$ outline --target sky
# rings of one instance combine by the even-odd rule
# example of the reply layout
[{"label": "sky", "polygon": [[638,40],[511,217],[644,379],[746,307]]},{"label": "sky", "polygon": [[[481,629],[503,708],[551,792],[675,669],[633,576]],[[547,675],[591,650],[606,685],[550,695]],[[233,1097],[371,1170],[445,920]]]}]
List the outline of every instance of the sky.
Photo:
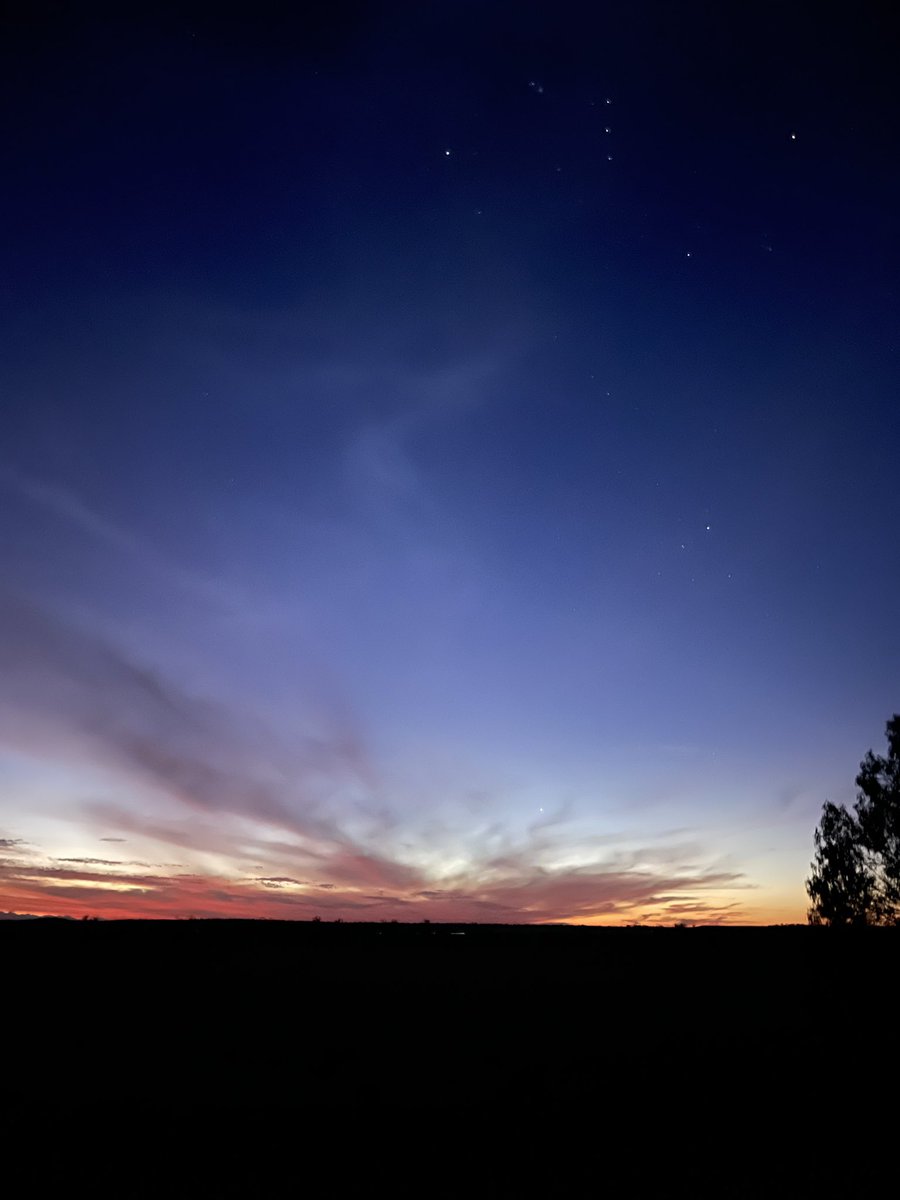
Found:
[{"label": "sky", "polygon": [[117,917],[245,916],[358,920],[754,924],[804,921],[812,836],[824,800],[852,801],[857,766],[900,704],[900,420],[897,403],[898,24],[888,5],[812,3],[332,3],[289,6],[22,4],[4,8],[0,73],[4,174],[0,218],[0,910]]}]

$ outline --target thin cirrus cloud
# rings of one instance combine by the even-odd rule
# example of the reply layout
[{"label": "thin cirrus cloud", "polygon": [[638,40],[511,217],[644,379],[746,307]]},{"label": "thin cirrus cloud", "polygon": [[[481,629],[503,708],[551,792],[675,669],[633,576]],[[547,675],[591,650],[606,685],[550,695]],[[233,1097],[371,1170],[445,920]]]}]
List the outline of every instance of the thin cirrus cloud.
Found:
[{"label": "thin cirrus cloud", "polygon": [[43,510],[115,550],[131,556],[143,558],[149,553],[134,536],[92,509],[67,488],[35,478],[8,464],[0,463],[0,486],[9,493]]},{"label": "thin cirrus cloud", "polygon": [[182,596],[201,609],[209,618],[238,620],[258,598],[251,597],[232,580],[226,585],[210,576],[186,567],[128,528],[95,508],[71,487],[30,474],[6,462],[0,462],[0,491],[30,511],[24,527],[36,516],[43,522],[50,521],[66,532],[95,545],[106,555],[107,565],[127,563],[135,569],[139,582],[160,587],[170,597]]},{"label": "thin cirrus cloud", "polygon": [[167,584],[201,596],[208,602],[218,600],[217,592],[211,583],[170,561],[127,529],[95,510],[70,488],[28,474],[7,463],[0,463],[0,488],[16,499],[52,518],[110,551],[135,563],[142,571],[163,578]]},{"label": "thin cirrus cloud", "polygon": [[451,920],[532,921],[626,919],[652,910],[718,921],[735,912],[721,897],[746,884],[739,872],[702,862],[704,848],[681,838],[644,848],[617,847],[602,836],[573,863],[564,807],[516,835],[500,823],[477,827],[442,854],[417,855],[414,834],[391,816],[389,792],[357,731],[296,738],[288,749],[221,705],[197,699],[97,636],[18,596],[0,596],[0,706],[8,741],[35,739],[66,754],[76,744],[87,758],[102,762],[141,793],[158,797],[150,814],[130,802],[92,801],[73,814],[94,841],[133,841],[143,846],[175,846],[186,859],[185,870],[78,853],[42,862],[40,851],[5,836],[0,867],[5,903],[24,911],[71,913],[73,908],[108,916],[254,915],[307,918],[320,912],[369,919],[418,916]]},{"label": "thin cirrus cloud", "polygon": [[325,738],[320,735],[298,738],[289,756],[273,766],[276,747],[267,745],[265,755],[253,742],[253,731],[241,728],[222,706],[193,698],[101,639],[24,600],[7,594],[0,596],[0,670],[4,679],[0,703],[8,719],[8,727],[46,740],[79,738],[102,760],[140,778],[195,812],[249,816],[283,828],[330,834],[328,819],[315,812],[315,797],[321,778],[359,784],[360,756],[352,737]]},{"label": "thin cirrus cloud", "polygon": [[[252,916],[288,919],[309,918],[315,915],[350,916],[360,920],[407,919],[522,921],[537,922],[678,918],[718,922],[735,917],[736,901],[706,901],[701,894],[741,883],[734,873],[723,872],[665,878],[661,875],[612,871],[562,872],[556,877],[533,875],[500,885],[375,891],[285,877],[263,878],[218,878],[187,872],[163,873],[100,870],[90,865],[46,866],[0,859],[0,882],[6,903],[21,911],[71,915],[75,912],[91,912],[108,917]],[[672,888],[690,898],[672,903]]]}]

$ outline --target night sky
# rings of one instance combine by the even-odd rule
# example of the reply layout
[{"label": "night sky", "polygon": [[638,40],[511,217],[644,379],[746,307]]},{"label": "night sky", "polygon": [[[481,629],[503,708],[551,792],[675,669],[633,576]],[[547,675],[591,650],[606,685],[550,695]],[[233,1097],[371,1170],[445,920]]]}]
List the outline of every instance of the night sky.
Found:
[{"label": "night sky", "polygon": [[900,416],[898,412],[898,25],[887,3],[336,3],[281,6],[6,5],[0,51],[3,137],[0,418],[0,909],[30,913],[623,923],[803,921],[813,829],[824,800],[850,801],[858,763],[900,703]]}]

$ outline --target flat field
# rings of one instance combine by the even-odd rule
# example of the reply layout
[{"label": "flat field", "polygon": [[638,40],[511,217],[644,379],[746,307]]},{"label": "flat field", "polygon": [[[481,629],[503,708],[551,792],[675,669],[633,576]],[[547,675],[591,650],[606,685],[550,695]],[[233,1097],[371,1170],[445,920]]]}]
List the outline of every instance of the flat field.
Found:
[{"label": "flat field", "polygon": [[[302,1128],[309,1113],[354,1113],[354,1122],[406,1130],[410,1118],[432,1120],[452,1143],[480,1122],[515,1120],[517,1158],[555,1132],[591,1128],[607,1163],[627,1143],[629,1171],[650,1170],[664,1140],[698,1170],[726,1135],[740,1148],[714,1195],[806,1194],[795,1179],[837,1181],[844,1170],[858,1188],[877,1157],[879,1117],[894,1123],[898,1052],[897,931],[778,928],[615,929],[229,921],[112,922],[5,921],[0,929],[7,1020],[6,1095],[32,1114],[92,1114],[100,1125],[114,1111],[192,1123],[211,1118],[220,1130],[242,1130],[251,1119],[287,1116]],[[738,1183],[762,1163],[769,1185],[743,1192]]]}]

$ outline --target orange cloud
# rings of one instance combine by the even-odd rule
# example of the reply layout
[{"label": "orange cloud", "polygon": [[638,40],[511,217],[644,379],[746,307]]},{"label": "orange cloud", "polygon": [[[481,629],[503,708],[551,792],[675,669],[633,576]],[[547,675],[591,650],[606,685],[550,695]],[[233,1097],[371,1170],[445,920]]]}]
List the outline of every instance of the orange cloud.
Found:
[{"label": "orange cloud", "polygon": [[[667,878],[649,872],[605,871],[601,869],[533,873],[530,878],[500,883],[458,882],[447,888],[424,887],[409,868],[356,856],[349,868],[355,882],[314,881],[288,876],[221,877],[209,874],[165,871],[151,867],[137,872],[129,862],[66,859],[39,863],[32,857],[0,860],[0,883],[6,908],[35,914],[121,918],[247,917],[306,920],[316,916],[371,920],[389,919],[521,923],[573,922],[584,923],[621,923],[682,920],[707,924],[742,919],[739,903],[719,896],[741,883],[734,874],[720,872]],[[334,864],[341,871],[349,866],[344,858]]]}]

